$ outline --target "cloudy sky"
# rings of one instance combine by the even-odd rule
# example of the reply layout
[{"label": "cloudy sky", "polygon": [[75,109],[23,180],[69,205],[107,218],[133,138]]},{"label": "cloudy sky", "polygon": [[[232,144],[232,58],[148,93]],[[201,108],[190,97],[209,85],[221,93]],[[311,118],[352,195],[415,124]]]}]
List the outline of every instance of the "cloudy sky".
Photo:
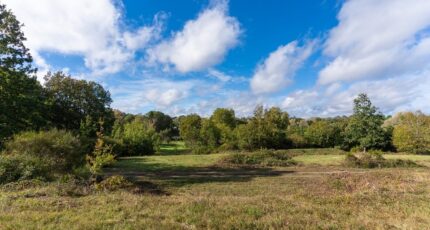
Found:
[{"label": "cloudy sky", "polygon": [[260,0],[183,0],[179,1],[165,0],[36,0],[0,0],[8,6],[25,26],[23,30],[41,77],[48,71],[62,70],[76,78],[97,81],[110,91],[114,100],[113,107],[127,112],[142,113],[155,109],[174,115],[194,112],[206,116],[218,107],[233,108],[239,116],[249,115],[257,105],[278,106],[293,115],[302,117],[343,115],[351,113],[353,99],[359,92],[367,93],[378,107],[387,114],[408,110],[419,110],[430,113],[430,0],[424,0]]}]

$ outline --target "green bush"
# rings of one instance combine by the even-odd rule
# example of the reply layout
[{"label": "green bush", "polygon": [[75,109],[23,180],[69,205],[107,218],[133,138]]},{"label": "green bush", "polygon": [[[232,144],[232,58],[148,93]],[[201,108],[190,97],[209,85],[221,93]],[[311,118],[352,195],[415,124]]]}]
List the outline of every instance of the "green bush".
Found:
[{"label": "green bush", "polygon": [[133,183],[132,183],[124,177],[115,175],[107,178],[97,184],[95,184],[95,189],[101,191],[115,191],[115,190],[131,188],[133,185]]},{"label": "green bush", "polygon": [[36,132],[34,131],[25,132],[15,135],[12,140],[6,143],[5,153],[9,155],[26,155],[38,158],[44,159],[50,163],[50,171],[57,172],[67,172],[71,170],[75,167],[81,166],[85,161],[85,155],[86,153],[79,139],[70,132],[62,130],[52,129],[53,130]]},{"label": "green bush", "polygon": [[247,153],[234,153],[222,159],[222,163],[237,165],[245,165],[266,166],[288,166],[297,164],[292,158],[287,151],[280,150],[276,151],[272,150],[259,150],[259,151]]},{"label": "green bush", "polygon": [[113,165],[116,161],[115,156],[112,152],[112,148],[110,145],[106,145],[104,139],[103,139],[101,134],[97,134],[99,135],[99,137],[96,142],[93,153],[88,155],[87,154],[87,159],[91,173],[96,174],[101,172],[102,168],[107,167]]},{"label": "green bush", "polygon": [[410,160],[406,160],[396,159],[394,160],[390,159],[386,159],[383,157],[381,152],[374,152],[372,153],[363,153],[357,154],[347,153],[345,161],[345,165],[350,167],[367,168],[383,168],[406,167],[417,167],[418,165],[414,162]]},{"label": "green bush", "polygon": [[18,181],[34,179],[49,179],[51,176],[51,170],[53,163],[48,160],[50,159],[44,159],[28,155],[4,155],[0,157],[0,184],[3,184]]}]

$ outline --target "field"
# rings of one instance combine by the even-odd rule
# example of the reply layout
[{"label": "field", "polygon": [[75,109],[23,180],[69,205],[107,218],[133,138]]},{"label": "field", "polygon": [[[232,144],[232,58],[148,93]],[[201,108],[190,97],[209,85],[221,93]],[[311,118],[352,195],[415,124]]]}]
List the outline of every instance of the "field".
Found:
[{"label": "field", "polygon": [[[293,167],[255,168],[225,167],[216,163],[229,153],[205,155],[178,155],[182,148],[167,146],[170,151],[163,150],[160,155],[141,157],[122,158],[114,167],[106,170],[106,175],[121,174],[135,181],[141,188],[140,192],[127,191],[95,192],[80,196],[67,196],[59,194],[55,183],[47,183],[33,184],[20,189],[15,186],[3,186],[0,191],[0,229],[143,229],[312,229],[427,229],[430,225],[430,172],[427,167],[382,169],[356,169],[342,167],[344,156],[333,150],[290,150],[304,153],[294,158],[299,164]],[[430,156],[408,155],[385,155],[386,158],[411,159],[424,166],[430,164]]]}]

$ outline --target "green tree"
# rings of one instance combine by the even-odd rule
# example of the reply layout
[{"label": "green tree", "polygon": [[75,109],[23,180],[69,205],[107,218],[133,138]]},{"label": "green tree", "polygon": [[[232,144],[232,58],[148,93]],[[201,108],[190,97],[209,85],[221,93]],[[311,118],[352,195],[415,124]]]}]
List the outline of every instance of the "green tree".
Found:
[{"label": "green tree", "polygon": [[219,108],[217,108],[213,113],[211,117],[210,118],[213,123],[218,126],[226,126],[232,129],[234,129],[236,125],[236,120],[235,113],[233,109]]},{"label": "green tree", "polygon": [[334,147],[341,144],[342,137],[341,136],[343,129],[341,125],[337,124],[337,121],[332,121],[328,119],[317,119],[310,124],[304,132],[304,136],[308,144],[313,147]]},{"label": "green tree", "polygon": [[25,37],[21,30],[21,25],[11,11],[6,9],[5,5],[0,4],[0,145],[7,138],[14,134],[23,130],[37,129],[46,125],[46,120],[44,113],[46,110],[44,102],[45,99],[43,89],[35,77],[36,69],[31,66],[32,58],[28,49],[24,46]]},{"label": "green tree", "polygon": [[220,136],[219,145],[220,143],[222,149],[224,150],[228,150],[235,149],[236,147],[236,141],[235,136],[233,131],[237,124],[237,120],[235,116],[235,113],[233,109],[219,108],[217,108],[213,113],[211,117],[210,116],[210,121],[216,126],[219,131]]},{"label": "green tree", "polygon": [[[80,80],[74,79],[60,71],[55,73],[48,73],[45,77],[46,82],[45,85],[47,91],[50,99],[51,110],[51,119],[54,125],[58,128],[73,130],[79,130],[83,121],[84,123],[89,121],[96,122],[102,119],[104,122],[104,129],[107,134],[110,133],[114,120],[114,115],[112,110],[110,107],[112,100],[109,92],[104,89],[101,85],[91,81]],[[86,126],[90,126],[90,124],[85,124]]]},{"label": "green tree", "polygon": [[179,123],[179,130],[181,138],[182,138],[189,147],[198,146],[200,141],[200,130],[202,126],[202,120],[200,116],[196,114],[189,114],[191,115],[184,116],[180,118]]},{"label": "green tree", "polygon": [[158,132],[165,130],[169,130],[172,129],[173,124],[173,120],[172,119],[170,116],[158,111],[151,111],[145,114],[145,115],[149,120],[154,127],[157,133]]},{"label": "green tree", "polygon": [[364,150],[369,149],[385,149],[389,148],[391,140],[388,132],[381,127],[384,122],[384,117],[372,103],[366,94],[359,94],[357,98],[354,101],[354,112],[350,119],[345,131],[345,143],[347,148],[358,147]]},{"label": "green tree", "polygon": [[122,136],[116,136],[115,138],[123,141],[125,150],[125,155],[133,156],[134,155],[149,155],[155,153],[158,147],[159,143],[159,138],[152,125],[145,120],[138,117],[131,122],[125,124],[123,130]]},{"label": "green tree", "polygon": [[281,111],[278,107],[273,107],[269,109],[264,109],[261,105],[255,109],[253,117],[249,120],[247,124],[238,126],[235,132],[237,136],[237,141],[240,148],[244,148],[249,150],[263,148],[282,148],[286,147],[287,143],[287,139],[286,132],[289,122],[289,118],[288,113]]},{"label": "green tree", "polygon": [[393,143],[397,150],[402,151],[423,154],[430,152],[430,117],[420,112],[414,113],[410,112],[400,114],[398,124],[394,125],[393,138]]},{"label": "green tree", "polygon": [[213,122],[209,119],[205,119],[203,120],[202,121],[202,125],[200,131],[200,145],[208,148],[209,152],[215,149],[220,145],[220,141],[221,137],[220,131]]}]

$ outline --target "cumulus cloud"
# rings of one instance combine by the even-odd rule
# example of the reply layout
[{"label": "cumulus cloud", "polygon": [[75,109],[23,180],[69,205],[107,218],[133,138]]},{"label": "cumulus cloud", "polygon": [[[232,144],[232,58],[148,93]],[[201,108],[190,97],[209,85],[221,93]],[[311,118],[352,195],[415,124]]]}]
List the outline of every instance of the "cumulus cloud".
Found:
[{"label": "cumulus cloud", "polygon": [[281,105],[285,109],[295,115],[307,117],[318,116],[333,116],[351,114],[353,106],[353,100],[358,94],[363,93],[368,94],[374,104],[381,109],[384,114],[393,114],[400,111],[411,111],[421,109],[423,112],[430,113],[430,110],[427,105],[430,100],[430,72],[427,71],[422,73],[414,75],[406,75],[399,77],[369,81],[360,81],[344,87],[337,85],[330,87],[326,87],[295,91],[286,97]]},{"label": "cumulus cloud", "polygon": [[169,39],[156,46],[148,52],[150,61],[174,66],[177,71],[184,73],[192,71],[197,71],[206,69],[217,64],[222,61],[228,50],[237,45],[239,41],[239,37],[241,33],[240,25],[237,19],[228,15],[228,11],[227,2],[223,1],[218,1],[213,5],[201,12],[196,19],[186,22],[182,31],[177,32]]},{"label": "cumulus cloud", "polygon": [[148,108],[157,109],[161,109],[165,111],[169,110],[174,105],[179,103],[183,100],[194,94],[197,88],[204,86],[204,82],[197,80],[184,80],[178,81],[166,79],[162,79],[153,77],[149,78],[145,77],[144,79],[135,81],[120,81],[108,88],[112,95],[115,99],[112,106],[126,112],[139,112]]},{"label": "cumulus cloud", "polygon": [[303,46],[299,46],[297,41],[294,41],[286,45],[281,46],[275,51],[271,53],[263,63],[258,66],[251,80],[251,88],[253,92],[257,94],[266,93],[272,93],[280,90],[291,84],[291,83],[296,72],[303,64],[306,59],[311,55],[313,49],[314,43],[310,42]]},{"label": "cumulus cloud", "polygon": [[430,37],[429,33],[430,23],[430,1],[424,0],[413,0],[409,1],[399,0],[382,0],[378,1],[368,0],[358,0],[354,1],[345,1],[338,15],[339,24],[331,30],[325,45],[324,52],[327,56],[332,57],[332,61],[320,71],[318,83],[327,84],[339,81],[346,82],[367,79],[386,78],[409,73],[429,67],[430,49]]},{"label": "cumulus cloud", "polygon": [[36,64],[44,62],[41,53],[45,51],[69,55],[78,55],[83,56],[86,67],[90,69],[95,75],[100,75],[118,72],[122,69],[125,63],[132,59],[135,51],[143,47],[153,38],[158,37],[160,23],[149,26],[138,28],[134,31],[124,31],[121,27],[121,10],[119,6],[116,6],[112,0],[77,0],[69,1],[47,0],[30,1],[24,0],[4,0],[5,4],[10,8],[21,22],[25,24],[23,30],[27,38],[27,44],[34,56]]}]

